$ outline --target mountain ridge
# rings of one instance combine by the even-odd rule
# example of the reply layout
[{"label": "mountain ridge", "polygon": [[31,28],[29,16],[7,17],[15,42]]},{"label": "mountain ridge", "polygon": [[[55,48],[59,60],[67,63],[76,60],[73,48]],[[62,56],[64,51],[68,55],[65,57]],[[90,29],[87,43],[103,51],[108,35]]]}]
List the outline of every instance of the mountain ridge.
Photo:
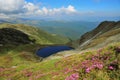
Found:
[{"label": "mountain ridge", "polygon": [[[92,43],[96,43],[94,41],[99,39],[99,42],[100,40],[99,38],[101,37],[101,39],[104,38],[106,39],[107,38],[114,36],[118,34],[120,34],[120,21],[116,22],[112,21],[103,21],[105,22],[101,22],[98,26],[99,27],[97,27],[93,30],[89,32],[88,32],[81,36],[78,42],[78,44],[82,47],[83,47],[85,42],[87,43],[86,46],[90,46]],[[106,41],[104,40],[102,41],[100,42],[102,43],[104,41]],[[108,35],[110,36],[105,36]],[[89,41],[90,40],[92,41]]]},{"label": "mountain ridge", "polygon": [[15,24],[5,23],[1,23],[0,26],[0,28],[13,28],[21,31],[27,34],[27,36],[28,34],[31,39],[35,39],[36,41],[36,43],[41,44],[64,44],[68,42],[69,40],[65,37],[60,36],[55,34],[50,34],[44,31],[39,29],[39,28],[34,27],[22,24]]},{"label": "mountain ridge", "polygon": [[72,39],[73,40],[77,39],[86,32],[91,30],[95,28],[99,23],[100,22],[96,22],[82,21],[64,21],[50,20],[38,20],[24,19],[16,19],[13,18],[9,19],[5,19],[0,21],[14,24],[25,24],[38,27],[39,28],[52,34],[55,34],[68,37]]}]

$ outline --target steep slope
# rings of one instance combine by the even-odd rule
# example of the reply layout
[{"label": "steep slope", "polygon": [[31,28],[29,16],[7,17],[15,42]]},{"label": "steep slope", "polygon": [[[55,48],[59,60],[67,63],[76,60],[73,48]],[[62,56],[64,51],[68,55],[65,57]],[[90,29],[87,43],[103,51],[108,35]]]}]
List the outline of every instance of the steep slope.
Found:
[{"label": "steep slope", "polygon": [[108,44],[112,42],[116,42],[120,41],[120,37],[119,39],[120,33],[120,21],[116,22],[110,21],[105,21],[101,23],[98,27],[91,31],[86,33],[83,35],[82,35],[80,39],[72,43],[74,45],[77,47],[79,48],[77,49],[84,49],[92,47],[97,47],[95,48],[100,47],[101,47]]},{"label": "steep slope", "polygon": [[26,44],[34,43],[34,41],[30,40],[28,35],[18,30],[11,28],[3,28],[1,29],[0,30],[0,45],[4,45],[11,44],[15,45]]},{"label": "steep slope", "polygon": [[36,40],[36,43],[41,44],[64,44],[69,41],[67,38],[54,34],[50,34],[43,31],[38,28],[34,27],[21,24],[14,24],[2,23],[4,24],[0,24],[0,28],[13,28],[21,31],[27,34],[27,36],[28,34],[30,38]]}]

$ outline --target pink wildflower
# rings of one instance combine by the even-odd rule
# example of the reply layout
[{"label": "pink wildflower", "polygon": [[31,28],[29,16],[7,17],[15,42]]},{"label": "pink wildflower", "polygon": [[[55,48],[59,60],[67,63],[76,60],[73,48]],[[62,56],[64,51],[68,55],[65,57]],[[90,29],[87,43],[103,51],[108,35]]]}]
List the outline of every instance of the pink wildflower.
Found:
[{"label": "pink wildflower", "polygon": [[75,73],[71,75],[64,80],[78,80],[79,78],[79,74],[77,73]]},{"label": "pink wildflower", "polygon": [[92,60],[96,60],[95,57],[92,57]]},{"label": "pink wildflower", "polygon": [[90,68],[88,68],[84,71],[87,73],[91,72],[90,71]]},{"label": "pink wildflower", "polygon": [[103,65],[101,64],[97,64],[97,68],[99,69],[102,69],[103,67]]},{"label": "pink wildflower", "polygon": [[111,70],[115,69],[112,67],[114,66],[112,66],[107,67]]}]

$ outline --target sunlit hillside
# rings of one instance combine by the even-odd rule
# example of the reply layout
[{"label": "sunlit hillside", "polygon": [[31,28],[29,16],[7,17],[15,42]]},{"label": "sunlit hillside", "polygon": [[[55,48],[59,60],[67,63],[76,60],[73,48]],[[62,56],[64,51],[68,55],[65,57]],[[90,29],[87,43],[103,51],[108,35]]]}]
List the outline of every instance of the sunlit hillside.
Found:
[{"label": "sunlit hillside", "polygon": [[59,36],[61,35],[51,34],[41,30],[38,28],[34,27],[21,24],[15,24],[1,23],[0,26],[0,28],[13,28],[21,31],[29,35],[30,38],[36,40],[36,43],[41,44],[64,44],[68,42],[70,40],[65,37]]},{"label": "sunlit hillside", "polygon": [[99,80],[119,80],[120,76],[119,74],[120,70],[119,71],[120,61],[120,54],[119,56],[120,50],[120,43],[114,43],[103,48],[103,47],[97,50],[87,51],[89,52],[84,52],[80,53],[80,52],[70,56],[57,59],[48,60],[46,61],[40,62],[33,58],[29,53],[25,53],[23,52],[18,54],[14,53],[12,53],[12,51],[5,55],[1,55],[0,58],[1,61],[0,66],[0,79],[3,80],[9,79],[18,80],[92,80],[90,79]]}]

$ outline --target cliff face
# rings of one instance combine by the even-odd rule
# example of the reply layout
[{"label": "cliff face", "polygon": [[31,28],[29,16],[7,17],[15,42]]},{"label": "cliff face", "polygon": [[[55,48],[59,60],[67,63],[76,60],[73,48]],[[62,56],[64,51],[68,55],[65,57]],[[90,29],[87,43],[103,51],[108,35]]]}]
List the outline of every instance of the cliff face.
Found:
[{"label": "cliff face", "polygon": [[80,38],[77,43],[79,44],[79,48],[83,48],[81,49],[86,48],[87,48],[95,46],[102,43],[108,39],[109,38],[114,36],[114,38],[116,38],[117,39],[112,39],[113,43],[115,41],[113,40],[118,40],[119,42],[119,38],[117,38],[115,37],[119,37],[116,35],[120,35],[120,21],[116,22],[110,21],[105,21],[101,23],[98,25],[98,27],[91,31],[86,33],[80,37]]}]

